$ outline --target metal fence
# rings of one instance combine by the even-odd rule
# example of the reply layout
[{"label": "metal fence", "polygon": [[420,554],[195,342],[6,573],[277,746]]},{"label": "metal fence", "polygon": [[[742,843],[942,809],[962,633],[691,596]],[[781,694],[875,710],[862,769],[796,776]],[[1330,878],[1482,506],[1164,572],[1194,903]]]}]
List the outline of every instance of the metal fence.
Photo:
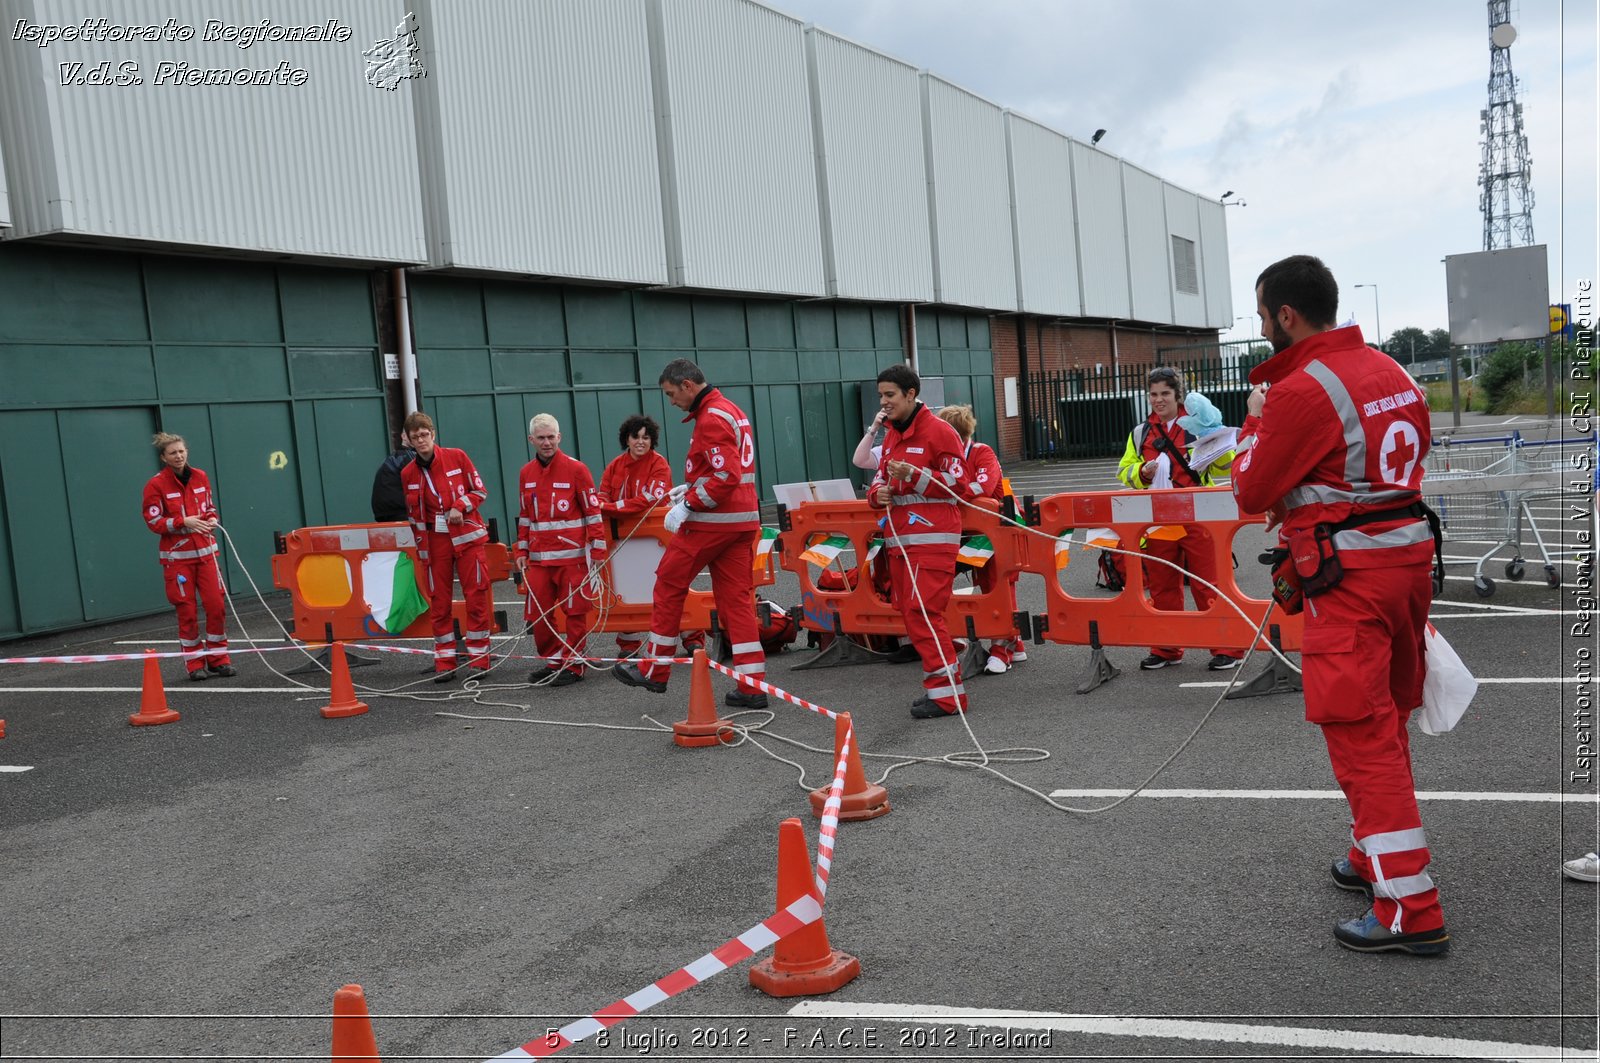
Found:
[{"label": "metal fence", "polygon": [[1092,368],[1030,374],[1023,380],[1024,408],[1028,413],[1024,442],[1026,457],[1058,460],[1120,456],[1133,427],[1148,417],[1148,375],[1155,366],[1169,366],[1182,371],[1188,388],[1204,393],[1218,408],[1226,425],[1242,425],[1249,390],[1248,373],[1271,352],[1260,340],[1160,348],[1153,363],[1125,363],[1101,372]]}]

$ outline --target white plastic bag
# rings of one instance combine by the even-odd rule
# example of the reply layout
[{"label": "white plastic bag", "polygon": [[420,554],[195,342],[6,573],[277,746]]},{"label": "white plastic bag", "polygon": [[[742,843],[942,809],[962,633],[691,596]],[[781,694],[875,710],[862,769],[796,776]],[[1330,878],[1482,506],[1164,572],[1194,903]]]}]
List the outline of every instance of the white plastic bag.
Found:
[{"label": "white plastic bag", "polygon": [[1426,674],[1423,691],[1423,701],[1419,718],[1419,727],[1426,735],[1437,736],[1453,729],[1475,696],[1479,684],[1445,639],[1430,622],[1426,627],[1425,638]]}]

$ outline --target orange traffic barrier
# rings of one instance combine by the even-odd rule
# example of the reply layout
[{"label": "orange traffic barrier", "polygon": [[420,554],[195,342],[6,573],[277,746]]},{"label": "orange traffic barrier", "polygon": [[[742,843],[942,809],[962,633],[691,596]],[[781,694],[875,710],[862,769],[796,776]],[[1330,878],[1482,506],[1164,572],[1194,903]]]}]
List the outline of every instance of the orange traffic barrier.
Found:
[{"label": "orange traffic barrier", "polygon": [[[1050,545],[1040,538],[1027,545],[1022,568],[1045,577],[1047,609],[1033,619],[1035,640],[1093,647],[1095,653],[1089,678],[1078,690],[1083,693],[1117,674],[1101,652],[1103,646],[1147,646],[1158,644],[1186,647],[1248,649],[1270,601],[1250,596],[1239,587],[1233,563],[1233,540],[1240,527],[1262,523],[1261,515],[1241,513],[1230,488],[1220,487],[1140,491],[1082,492],[1049,496],[1037,502],[1035,527],[1054,536],[1076,528],[1106,528],[1130,551],[1155,527],[1202,525],[1210,534],[1216,585],[1222,595],[1207,610],[1161,611],[1147,598],[1144,566],[1138,558],[1122,554],[1125,587],[1115,598],[1068,595],[1057,577]],[[1266,636],[1283,650],[1299,650],[1303,628],[1302,617],[1275,612]],[[1262,676],[1237,693],[1263,693],[1282,688],[1274,671],[1274,681],[1261,686]],[[1241,616],[1224,598],[1233,599],[1250,619]]]},{"label": "orange traffic barrier", "polygon": [[0,739],[3,739],[5,736],[5,720],[0,718]]},{"label": "orange traffic barrier", "polygon": [[702,648],[694,652],[693,659],[688,715],[686,720],[676,722],[672,725],[674,743],[685,748],[697,748],[721,745],[719,734],[732,726],[728,720],[719,717],[710,677],[709,659]]},{"label": "orange traffic barrier", "polygon": [[333,1004],[331,1059],[337,1063],[359,1060],[369,1063],[381,1063],[363,990],[360,985],[348,984],[336,991]]},{"label": "orange traffic barrier", "polygon": [[[860,736],[858,731],[854,733],[846,763],[842,799],[838,817],[842,821],[855,821],[871,819],[888,813],[890,809],[886,788],[881,785],[867,783],[860,757]],[[835,764],[852,722],[850,713],[842,712],[836,717]],[[814,814],[821,818],[832,786],[810,791],[809,798]]]},{"label": "orange traffic barrier", "polygon": [[[798,577],[801,593],[801,627],[838,634],[906,636],[905,622],[899,608],[887,600],[863,573],[870,554],[876,563],[885,563],[880,545],[874,555],[874,541],[884,537],[884,511],[872,509],[865,500],[809,502],[780,512],[779,563]],[[1005,637],[1018,631],[1008,580],[996,577],[988,589],[953,594],[944,614],[949,631],[955,636],[972,639]],[[1002,516],[992,499],[972,504],[980,508],[961,507],[964,535],[988,537],[994,552],[987,563],[1002,575],[1018,570],[1029,548],[1027,531]],[[816,558],[832,552],[835,565],[843,541],[856,556],[857,579],[832,581],[836,586],[825,588],[818,584]],[[848,639],[834,638],[839,664],[850,660]]]},{"label": "orange traffic barrier", "polygon": [[[750,985],[771,996],[784,997],[826,994],[835,991],[862,973],[858,958],[831,948],[823,919],[819,918],[775,942],[772,955],[752,966],[749,975]],[[787,818],[780,823],[778,853],[777,908],[780,912],[803,897],[816,892],[814,873],[803,829],[799,818]]]},{"label": "orange traffic barrier", "polygon": [[[138,712],[129,716],[129,723],[134,726],[151,726],[180,720],[180,714],[168,707],[164,687],[156,657],[148,655],[145,659],[140,708]],[[147,649],[147,654],[154,654],[155,650]]]},{"label": "orange traffic barrier", "polygon": [[[415,616],[399,630],[389,630],[375,614],[375,606],[391,602],[398,573],[409,567],[422,600],[427,598],[426,565],[418,559],[415,532],[406,523],[379,523],[302,528],[279,535],[272,563],[273,586],[291,592],[293,637],[304,642],[358,641],[387,638],[432,636],[432,628],[425,611]],[[485,548],[487,575],[491,583],[511,579],[511,565],[507,545],[490,541]],[[469,627],[464,601],[456,600],[452,613],[462,625]],[[501,631],[505,626],[501,613],[491,617],[492,630]]]},{"label": "orange traffic barrier", "polygon": [[334,642],[331,647],[330,702],[319,711],[324,718],[343,718],[363,714],[369,711],[369,705],[356,699],[342,642]]}]

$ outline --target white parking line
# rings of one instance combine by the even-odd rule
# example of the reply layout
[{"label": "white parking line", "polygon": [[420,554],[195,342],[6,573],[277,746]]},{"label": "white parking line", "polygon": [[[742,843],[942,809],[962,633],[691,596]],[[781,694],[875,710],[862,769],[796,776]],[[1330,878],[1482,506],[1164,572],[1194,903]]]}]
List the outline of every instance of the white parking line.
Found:
[{"label": "white parking line", "polygon": [[[1011,1031],[1045,1031],[1094,1036],[1121,1036],[1203,1042],[1271,1045],[1313,1049],[1333,1049],[1355,1056],[1384,1053],[1423,1058],[1466,1058],[1495,1060],[1564,1059],[1563,1047],[1376,1032],[1170,1019],[1072,1015],[1061,1013],[939,1006],[811,1001],[801,1003],[790,1009],[789,1016],[862,1020],[889,1020],[972,1027],[996,1027]],[[960,1036],[959,1047],[966,1048],[983,1035],[976,1031]]]},{"label": "white parking line", "polygon": [[[1481,685],[1521,685],[1590,683],[1594,680],[1575,677],[1525,678],[1488,678],[1478,677],[1476,681]],[[1179,684],[1181,688],[1219,688],[1229,686],[1227,681],[1193,681]]]},{"label": "white parking line", "polygon": [[[1345,795],[1339,790],[1156,789],[1146,789],[1139,792],[1139,797],[1191,799],[1312,800],[1345,800]],[[1600,804],[1600,794],[1580,794],[1512,792],[1416,791],[1416,800],[1490,802],[1586,804]],[[1132,793],[1131,789],[1057,789],[1050,796],[1060,798],[1112,798],[1125,797]]]},{"label": "white parking line", "polygon": [[[183,684],[183,685],[164,688],[168,693],[178,695],[220,693],[240,694],[245,693],[320,693],[313,687],[262,687],[206,686]],[[0,687],[0,693],[13,694],[36,693],[142,693],[142,686],[46,687],[36,687]]]},{"label": "white parking line", "polygon": [[0,765],[0,773],[20,773],[33,770],[33,766]]}]

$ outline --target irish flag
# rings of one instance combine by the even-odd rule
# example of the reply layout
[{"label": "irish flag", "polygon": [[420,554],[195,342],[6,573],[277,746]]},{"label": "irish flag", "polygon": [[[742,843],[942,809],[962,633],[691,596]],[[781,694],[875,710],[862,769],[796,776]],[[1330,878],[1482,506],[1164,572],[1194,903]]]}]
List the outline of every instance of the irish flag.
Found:
[{"label": "irish flag", "polygon": [[761,574],[767,569],[771,553],[779,533],[778,529],[772,527],[762,526],[760,537],[756,544],[753,566],[756,573]]},{"label": "irish flag", "polygon": [[1054,541],[1054,564],[1057,571],[1065,569],[1070,562],[1069,547],[1073,529],[1069,529]]},{"label": "irish flag", "polygon": [[429,604],[419,588],[411,556],[402,551],[369,552],[361,562],[362,583],[367,604],[374,621],[390,634],[399,634],[419,616],[427,612]]},{"label": "irish flag", "polygon": [[973,537],[961,545],[958,555],[958,562],[974,567],[983,567],[994,556],[994,549],[991,541],[987,536],[979,535]]},{"label": "irish flag", "polygon": [[820,567],[826,567],[834,562],[841,552],[851,548],[851,541],[845,536],[831,536],[819,542],[811,545],[800,555],[802,559]]}]

